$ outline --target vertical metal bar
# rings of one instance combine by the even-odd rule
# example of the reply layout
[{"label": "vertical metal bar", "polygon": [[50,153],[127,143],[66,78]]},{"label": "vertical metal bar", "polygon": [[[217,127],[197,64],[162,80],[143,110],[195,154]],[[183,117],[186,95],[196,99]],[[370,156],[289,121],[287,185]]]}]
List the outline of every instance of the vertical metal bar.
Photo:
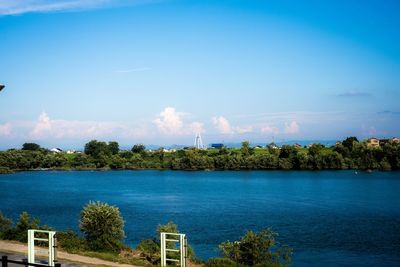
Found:
[{"label": "vertical metal bar", "polygon": [[34,230],[28,230],[28,262],[31,263],[35,263],[35,258],[34,241]]},{"label": "vertical metal bar", "polygon": [[2,256],[2,267],[7,267],[8,265],[8,257],[6,256]]},{"label": "vertical metal bar", "polygon": [[181,267],[186,267],[185,254],[185,236],[184,234],[180,234],[180,264]]},{"label": "vertical metal bar", "polygon": [[53,232],[49,231],[51,232],[48,232],[48,266],[54,267],[54,263],[53,250],[54,249],[53,246]]},{"label": "vertical metal bar", "polygon": [[53,256],[55,264],[57,261],[58,263],[57,250],[57,239],[56,232],[53,232]]},{"label": "vertical metal bar", "polygon": [[187,265],[188,253],[188,249],[187,238],[185,234],[184,240],[185,244],[184,242],[184,249],[185,255],[184,253],[185,266]]},{"label": "vertical metal bar", "polygon": [[165,246],[166,248],[165,239],[165,233],[161,233],[160,239],[161,245],[160,243],[161,247],[161,267],[165,267],[166,265],[166,255]]}]

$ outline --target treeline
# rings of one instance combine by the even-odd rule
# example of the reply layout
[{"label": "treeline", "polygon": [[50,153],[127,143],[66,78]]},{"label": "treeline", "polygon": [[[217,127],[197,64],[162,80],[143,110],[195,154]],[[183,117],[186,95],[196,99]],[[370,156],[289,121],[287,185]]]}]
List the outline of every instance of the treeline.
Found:
[{"label": "treeline", "polygon": [[82,153],[55,153],[43,148],[36,144],[28,143],[24,144],[22,149],[16,149],[0,152],[0,173],[22,170],[49,169],[75,169],[79,170],[92,169],[160,169],[183,170],[268,170],[272,169],[289,170],[355,169],[368,170],[366,169],[395,170],[400,169],[400,144],[395,142],[389,142],[382,146],[376,147],[370,147],[366,141],[360,142],[354,137],[350,137],[331,147],[326,147],[320,144],[314,144],[308,147],[298,147],[290,145],[283,145],[280,149],[273,146],[268,146],[264,148],[254,148],[246,141],[242,143],[242,147],[238,149],[228,149],[200,150],[192,148],[183,149],[172,152],[161,149],[154,151],[148,151],[143,144],[135,144],[131,150],[121,151],[117,142],[102,142],[94,140],[87,143]]}]

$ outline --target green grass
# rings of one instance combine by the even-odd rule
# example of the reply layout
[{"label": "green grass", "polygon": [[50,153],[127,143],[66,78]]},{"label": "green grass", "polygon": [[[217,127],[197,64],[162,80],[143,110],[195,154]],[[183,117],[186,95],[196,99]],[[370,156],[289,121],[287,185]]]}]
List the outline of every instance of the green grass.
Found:
[{"label": "green grass", "polygon": [[116,253],[106,252],[101,252],[85,251],[81,251],[76,253],[84,256],[96,258],[108,261],[116,262],[126,264],[131,264],[139,266],[144,266],[149,267],[153,266],[153,265],[142,259],[133,257],[124,257]]}]

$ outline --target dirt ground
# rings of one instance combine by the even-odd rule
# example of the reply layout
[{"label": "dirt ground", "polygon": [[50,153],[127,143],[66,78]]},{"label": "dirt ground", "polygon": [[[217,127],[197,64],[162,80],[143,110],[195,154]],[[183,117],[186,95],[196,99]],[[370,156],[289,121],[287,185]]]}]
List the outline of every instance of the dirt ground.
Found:
[{"label": "dirt ground", "polygon": [[[113,262],[103,260],[95,258],[88,257],[75,254],[71,254],[63,251],[58,251],[57,254],[58,258],[61,262],[65,261],[67,266],[77,266],[77,265],[73,264],[69,264],[67,262],[80,264],[78,266],[98,266],[133,267],[137,267],[139,266],[125,264],[121,264]],[[7,256],[16,254],[23,255],[27,256],[27,252],[28,250],[27,245],[17,242],[0,240],[0,251],[8,254]]]}]

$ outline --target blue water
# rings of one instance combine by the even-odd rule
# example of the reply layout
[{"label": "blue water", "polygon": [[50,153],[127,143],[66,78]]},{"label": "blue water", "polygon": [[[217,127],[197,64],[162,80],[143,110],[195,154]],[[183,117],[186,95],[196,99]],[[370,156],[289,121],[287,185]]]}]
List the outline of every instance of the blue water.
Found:
[{"label": "blue water", "polygon": [[85,171],[57,172],[24,172],[7,175],[0,175],[0,211],[15,220],[22,211],[27,211],[34,216],[40,218],[42,222],[57,229],[71,229],[78,230],[79,210],[90,200],[98,200],[119,206],[126,223],[126,243],[135,246],[140,240],[154,236],[156,225],[172,221],[178,224],[180,230],[188,235],[189,243],[193,246],[197,256],[204,259],[218,255],[217,245],[224,241],[237,239],[248,229],[256,230],[271,227],[280,234],[279,241],[288,245],[294,249],[293,266],[400,266],[400,172],[391,172],[355,173],[351,171],[325,171],[317,172],[295,171],[180,172],[176,171],[117,171],[95,172]]}]

